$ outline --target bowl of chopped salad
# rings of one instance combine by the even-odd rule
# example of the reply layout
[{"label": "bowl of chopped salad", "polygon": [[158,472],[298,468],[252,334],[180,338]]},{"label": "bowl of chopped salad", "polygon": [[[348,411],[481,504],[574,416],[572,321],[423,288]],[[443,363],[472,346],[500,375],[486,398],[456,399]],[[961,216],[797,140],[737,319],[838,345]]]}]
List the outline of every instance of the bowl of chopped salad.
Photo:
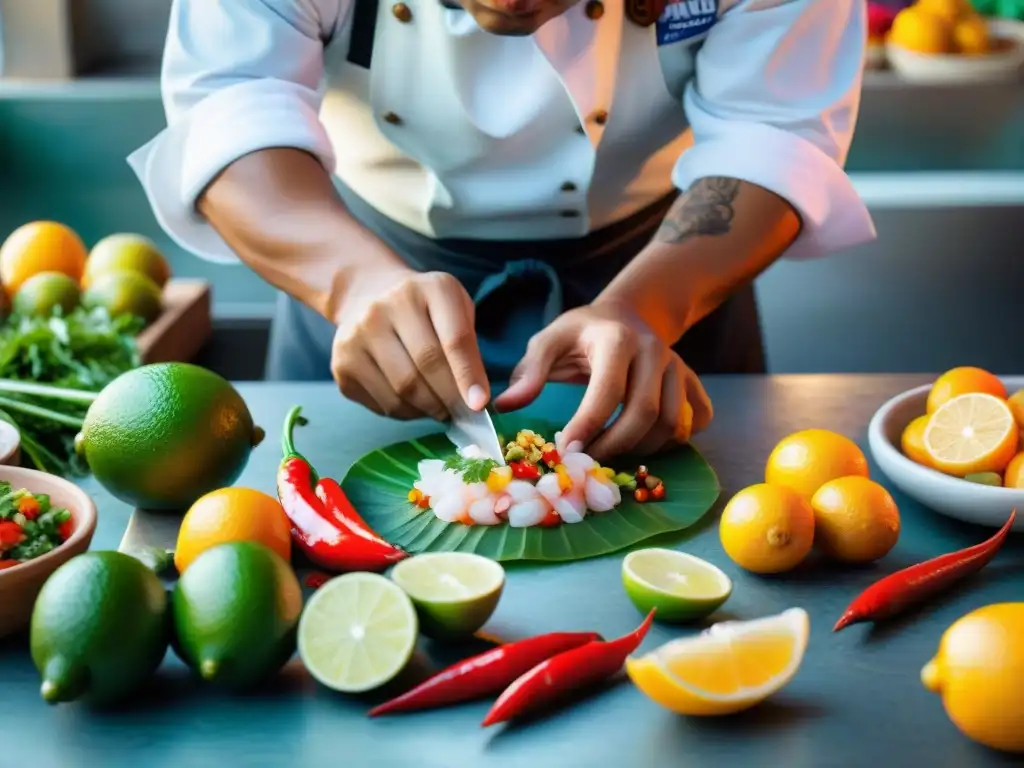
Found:
[{"label": "bowl of chopped salad", "polygon": [[95,529],[97,516],[95,504],[89,496],[74,484],[57,476],[29,469],[0,465],[0,638],[20,631],[28,625],[37,595],[47,579],[60,565],[89,548]]}]

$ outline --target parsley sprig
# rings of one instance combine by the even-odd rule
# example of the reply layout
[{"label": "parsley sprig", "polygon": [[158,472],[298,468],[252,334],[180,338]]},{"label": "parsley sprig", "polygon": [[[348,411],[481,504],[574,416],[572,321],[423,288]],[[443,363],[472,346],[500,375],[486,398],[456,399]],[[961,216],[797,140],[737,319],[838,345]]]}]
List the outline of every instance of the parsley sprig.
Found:
[{"label": "parsley sprig", "polygon": [[466,483],[485,482],[493,469],[499,466],[498,462],[490,458],[467,458],[456,453],[446,459],[444,467],[460,475]]}]

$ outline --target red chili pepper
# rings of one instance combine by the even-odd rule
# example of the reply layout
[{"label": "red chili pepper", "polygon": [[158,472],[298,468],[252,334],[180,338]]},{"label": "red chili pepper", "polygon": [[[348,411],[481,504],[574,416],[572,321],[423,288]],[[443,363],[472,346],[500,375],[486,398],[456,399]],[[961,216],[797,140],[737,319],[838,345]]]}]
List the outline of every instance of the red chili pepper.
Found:
[{"label": "red chili pepper", "polygon": [[24,538],[24,533],[22,528],[18,523],[11,521],[4,521],[0,523],[0,550],[8,549],[18,545]]},{"label": "red chili pepper", "polygon": [[653,608],[640,626],[633,632],[611,641],[595,641],[552,657],[534,667],[511,683],[498,698],[482,722],[483,727],[506,721],[547,705],[564,694],[599,682],[610,677],[620,671],[627,657],[638,648],[651,626],[655,613]]},{"label": "red chili pepper", "polygon": [[66,520],[58,525],[57,532],[62,541],[68,541],[74,530],[73,518],[70,517]]},{"label": "red chili pepper", "polygon": [[368,716],[373,717],[384,714],[434,708],[479,698],[499,692],[523,674],[547,659],[567,651],[602,639],[599,634],[591,632],[560,632],[546,634],[503,645],[450,666],[407,692],[370,710]]},{"label": "red chili pepper", "polygon": [[290,521],[293,541],[313,563],[328,570],[335,571],[364,570],[368,565],[382,568],[390,561],[382,562],[379,558],[380,549],[379,545],[353,533],[352,529],[342,523],[335,514],[329,513],[315,492],[316,473],[304,457],[294,449],[293,431],[295,424],[305,424],[306,420],[300,415],[301,409],[296,406],[291,409],[286,417],[282,437],[283,458],[277,474],[277,490],[279,499]]},{"label": "red chili pepper", "polygon": [[1005,540],[1015,520],[1016,510],[1012,510],[1008,520],[1000,530],[988,540],[968,548],[940,556],[893,573],[868,587],[853,601],[833,628],[834,633],[855,623],[889,618],[914,604],[921,602],[981,569],[990,562]]},{"label": "red chili pepper", "polygon": [[318,589],[331,578],[326,574],[318,572],[313,572],[306,576],[305,582],[306,586],[312,589]]},{"label": "red chili pepper", "polygon": [[334,514],[341,524],[355,537],[365,544],[360,551],[366,559],[361,570],[380,570],[409,556],[405,551],[387,541],[370,528],[357,513],[340,486],[333,478],[321,478],[317,484],[316,494],[328,513]]},{"label": "red chili pepper", "polygon": [[514,461],[509,464],[512,470],[514,478],[525,480],[536,479],[540,477],[540,470],[534,465],[524,461]]},{"label": "red chili pepper", "polygon": [[556,527],[562,524],[562,520],[559,514],[552,508],[546,515],[539,524],[540,527]]},{"label": "red chili pepper", "polygon": [[17,503],[18,512],[22,514],[29,521],[36,519],[40,512],[40,506],[38,501],[32,496],[23,496]]}]

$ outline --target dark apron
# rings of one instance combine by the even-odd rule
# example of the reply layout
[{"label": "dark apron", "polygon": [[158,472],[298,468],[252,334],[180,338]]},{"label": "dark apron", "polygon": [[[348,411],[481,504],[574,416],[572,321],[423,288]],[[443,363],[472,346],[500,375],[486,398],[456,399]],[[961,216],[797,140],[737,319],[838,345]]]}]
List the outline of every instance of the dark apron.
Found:
[{"label": "dark apron", "polygon": [[[480,350],[490,379],[504,382],[524,354],[528,340],[563,312],[591,302],[652,238],[675,197],[675,193],[624,220],[580,238],[538,241],[490,241],[451,239],[433,240],[401,225],[378,212],[340,183],[338,189],[351,214],[376,234],[416,271],[446,271],[460,280],[476,303],[476,324]],[[696,373],[765,373],[765,359],[754,290],[750,285],[736,293],[686,334],[674,349]],[[271,333],[266,378],[277,381],[331,381],[330,354],[335,329],[332,323],[293,299],[281,293]]]}]

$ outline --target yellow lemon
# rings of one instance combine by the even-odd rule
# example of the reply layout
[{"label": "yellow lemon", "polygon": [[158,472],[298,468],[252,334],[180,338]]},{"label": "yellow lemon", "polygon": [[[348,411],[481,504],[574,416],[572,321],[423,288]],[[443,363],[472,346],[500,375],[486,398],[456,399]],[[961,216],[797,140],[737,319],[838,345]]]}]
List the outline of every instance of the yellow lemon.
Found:
[{"label": "yellow lemon", "polygon": [[934,467],[945,473],[960,477],[983,472],[1002,472],[1018,451],[1019,429],[1005,400],[989,394],[973,393],[958,396],[947,402],[931,415],[923,437],[925,447]]},{"label": "yellow lemon", "polygon": [[895,546],[900,534],[900,515],[895,501],[886,489],[876,482],[859,475],[837,479],[823,485],[814,496],[811,503],[815,517],[814,533],[816,545],[829,557],[846,563],[866,563],[882,558]]},{"label": "yellow lemon", "polygon": [[925,9],[915,6],[911,6],[900,11],[895,17],[889,32],[888,41],[902,48],[920,53],[931,54],[941,54],[950,52],[952,48],[952,23]]},{"label": "yellow lemon", "polygon": [[765,481],[770,484],[784,485],[794,489],[809,501],[816,491],[825,483],[836,478],[854,475],[867,477],[869,473],[867,460],[861,449],[850,439],[837,433],[822,429],[808,429],[791,435],[783,439],[773,450],[766,464]]},{"label": "yellow lemon", "polygon": [[925,448],[923,438],[929,419],[928,415],[922,415],[913,420],[905,429],[901,437],[901,447],[904,454],[913,461],[927,467],[931,467],[931,460]]},{"label": "yellow lemon", "polygon": [[1015,420],[1020,428],[1024,429],[1024,389],[1020,389],[1007,399],[1007,403]]},{"label": "yellow lemon", "polygon": [[809,634],[809,617],[803,609],[793,608],[775,616],[749,621],[732,621],[715,624],[706,633],[672,641],[641,657],[626,659],[626,671],[633,683],[653,701],[679,714],[703,716],[732,714],[756,705],[788,684],[798,670],[805,652]]},{"label": "yellow lemon", "polygon": [[1015,455],[1013,459],[1009,462],[1005,471],[1002,484],[1007,488],[1024,489],[1024,451]]},{"label": "yellow lemon", "polygon": [[951,399],[960,395],[972,393],[985,393],[1003,399],[1007,399],[1007,392],[1005,386],[997,376],[983,369],[970,366],[962,366],[950,370],[940,376],[933,384],[927,400],[926,412],[930,414],[935,412],[940,407]]},{"label": "yellow lemon", "polygon": [[916,10],[932,14],[951,25],[960,19],[974,14],[974,10],[970,0],[917,0],[914,6]]},{"label": "yellow lemon", "polygon": [[957,53],[964,55],[983,55],[989,53],[991,49],[991,44],[988,25],[983,17],[976,15],[971,15],[957,21],[952,31],[953,45]]},{"label": "yellow lemon", "polygon": [[1024,602],[991,604],[972,612],[953,623],[941,637],[937,654],[926,664],[921,673],[922,682],[929,691],[940,695],[947,714],[958,729],[968,737],[991,748],[1012,752],[1024,752],[1024,708],[1021,704],[1021,692],[1024,688]]},{"label": "yellow lemon", "polygon": [[784,572],[796,567],[812,549],[814,534],[814,513],[809,503],[795,491],[785,486],[758,484],[739,491],[726,505],[720,523],[720,539],[727,554],[737,565],[751,572],[766,574]]}]

